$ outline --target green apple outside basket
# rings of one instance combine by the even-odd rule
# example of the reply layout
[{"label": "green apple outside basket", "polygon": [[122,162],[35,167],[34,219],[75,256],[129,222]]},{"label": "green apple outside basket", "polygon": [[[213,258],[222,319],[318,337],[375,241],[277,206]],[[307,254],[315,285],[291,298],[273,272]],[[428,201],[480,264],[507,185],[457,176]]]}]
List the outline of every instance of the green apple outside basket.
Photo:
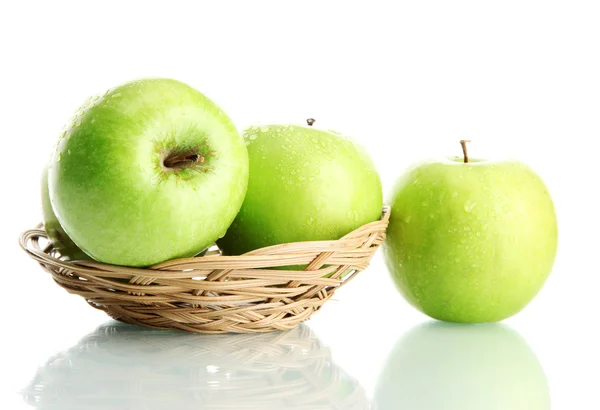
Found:
[{"label": "green apple outside basket", "polygon": [[557,223],[553,202],[543,181],[529,166],[517,161],[488,161],[468,156],[466,141],[461,141],[463,155],[415,163],[398,178],[387,207],[383,205],[381,180],[370,157],[360,145],[337,133],[316,128],[310,118],[306,126],[273,124],[250,127],[240,135],[231,119],[213,102],[192,87],[172,79],[144,79],[127,83],[87,100],[73,116],[59,138],[41,182],[43,224],[22,234],[20,244],[62,287],[118,320],[155,328],[172,328],[197,332],[261,332],[293,328],[319,310],[336,290],[366,268],[378,247],[383,245],[386,264],[398,289],[408,302],[429,316],[443,321],[475,323],[500,321],[519,312],[534,298],[551,272],[557,248]]}]

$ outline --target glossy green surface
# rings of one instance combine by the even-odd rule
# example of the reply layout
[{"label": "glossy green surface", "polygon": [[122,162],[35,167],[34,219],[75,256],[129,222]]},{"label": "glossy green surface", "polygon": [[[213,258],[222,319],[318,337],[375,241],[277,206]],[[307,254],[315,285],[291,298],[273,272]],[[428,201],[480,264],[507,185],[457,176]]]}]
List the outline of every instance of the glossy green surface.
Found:
[{"label": "glossy green surface", "polygon": [[[71,124],[62,135],[54,154],[49,172],[50,195],[53,208],[66,232],[80,248],[97,260],[118,265],[145,266],[173,258],[192,256],[222,236],[240,208],[247,187],[248,163],[246,148],[233,123],[220,108],[198,91],[180,82],[166,79],[147,79],[128,83],[106,92],[105,96],[92,98],[73,116]],[[163,166],[163,160],[171,155],[194,152],[205,159],[192,168],[174,169]]]},{"label": "glossy green surface", "polygon": [[551,271],[557,248],[557,223],[553,203],[546,187],[538,175],[526,165],[518,162],[494,162],[478,161],[466,164],[461,161],[443,160],[423,163],[409,170],[398,180],[391,199],[392,211],[384,249],[387,265],[398,288],[410,303],[431,317],[442,320],[460,322],[491,322],[501,320],[517,313],[538,293]]},{"label": "glossy green surface", "polygon": [[44,228],[53,247],[58,250],[62,257],[68,260],[90,260],[91,258],[77,247],[73,241],[68,236],[60,224],[53,210],[51,205],[48,187],[48,169],[44,167],[41,180],[41,190],[42,212]]},{"label": "glossy green surface", "polygon": [[363,148],[336,133],[303,126],[269,125],[247,129],[244,134],[247,145],[250,163],[250,173],[248,191],[240,212],[225,236],[217,243],[228,254],[240,254],[266,246],[297,241],[332,240],[337,239],[364,224],[381,218],[382,192],[380,178],[369,156]]},{"label": "glossy green surface", "polygon": [[547,410],[551,408],[550,392],[545,373],[535,354],[522,338],[513,330],[500,324],[470,325],[435,322],[421,325],[410,331],[397,342],[379,376],[375,390],[375,402],[378,410],[415,409],[424,410]]}]

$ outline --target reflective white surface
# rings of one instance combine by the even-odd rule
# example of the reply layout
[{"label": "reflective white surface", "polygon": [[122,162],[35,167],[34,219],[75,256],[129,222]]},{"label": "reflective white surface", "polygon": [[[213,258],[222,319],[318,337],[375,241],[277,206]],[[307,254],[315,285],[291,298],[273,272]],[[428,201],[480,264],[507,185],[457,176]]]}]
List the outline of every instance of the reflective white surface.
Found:
[{"label": "reflective white surface", "polygon": [[[111,409],[178,408],[225,408],[234,405],[290,407],[322,401],[332,407],[368,403],[384,409],[436,410],[458,408],[584,410],[600,410],[599,262],[600,240],[600,142],[600,2],[593,0],[556,2],[525,0],[490,2],[472,0],[409,2],[238,1],[202,2],[105,1],[101,2],[25,1],[0,2],[0,135],[2,143],[0,198],[0,364],[0,409]],[[397,177],[410,164],[424,157],[460,155],[459,139],[470,138],[473,158],[517,158],[532,166],[545,180],[555,201],[559,225],[559,250],[553,273],[538,296],[522,312],[498,326],[477,327],[437,325],[408,305],[397,293],[378,254],[370,267],[342,289],[303,327],[287,335],[231,336],[160,335],[141,329],[117,330],[105,315],[55,285],[49,276],[17,247],[18,233],[39,223],[39,176],[64,123],[87,96],[128,80],[147,76],[170,76],[192,84],[221,105],[240,129],[261,122],[300,123],[313,116],[317,125],[351,135],[368,149],[380,172],[386,195]]]},{"label": "reflective white surface", "polygon": [[368,400],[361,386],[332,361],[330,349],[323,345],[309,327],[303,325],[290,331],[248,335],[199,335],[173,331],[157,331],[110,321],[83,337],[77,344],[55,355],[39,369],[22,393],[24,400],[34,408],[42,410],[72,410],[86,408],[127,409],[195,409],[200,408],[243,409],[364,409],[369,407]]}]

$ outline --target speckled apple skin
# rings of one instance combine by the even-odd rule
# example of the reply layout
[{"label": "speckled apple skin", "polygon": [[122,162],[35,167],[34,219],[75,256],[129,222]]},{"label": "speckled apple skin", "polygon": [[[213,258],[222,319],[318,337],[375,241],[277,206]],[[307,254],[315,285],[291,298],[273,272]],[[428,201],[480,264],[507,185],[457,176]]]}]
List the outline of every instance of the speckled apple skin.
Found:
[{"label": "speckled apple skin", "polygon": [[365,224],[380,219],[382,209],[382,189],[379,175],[369,155],[361,146],[337,133],[306,126],[277,124],[252,127],[244,131],[243,136],[246,140],[249,159],[249,179],[247,193],[240,211],[224,237],[217,243],[226,254],[237,255],[263,247],[290,242],[326,240],[335,240]]},{"label": "speckled apple skin", "polygon": [[415,307],[433,318],[445,321],[478,323],[499,321],[514,315],[526,306],[540,290],[551,272],[557,249],[557,221],[553,202],[544,181],[529,167],[518,161],[489,161],[473,160],[467,164],[457,158],[422,162],[408,170],[396,183],[391,200],[392,210],[384,251],[387,266],[401,294]]}]

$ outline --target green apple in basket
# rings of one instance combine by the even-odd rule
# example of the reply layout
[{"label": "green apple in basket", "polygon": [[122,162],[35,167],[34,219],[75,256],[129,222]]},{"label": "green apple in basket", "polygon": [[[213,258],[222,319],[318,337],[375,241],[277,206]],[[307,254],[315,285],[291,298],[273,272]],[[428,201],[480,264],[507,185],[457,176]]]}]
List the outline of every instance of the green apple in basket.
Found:
[{"label": "green apple in basket", "polygon": [[102,96],[89,99],[74,116],[60,139],[51,161],[48,178],[51,205],[64,230],[77,246],[96,260],[117,265],[146,266],[173,258],[193,256],[223,235],[241,207],[248,181],[248,157],[244,142],[230,119],[217,105],[192,87],[172,79],[145,79],[127,83],[108,91]]},{"label": "green apple in basket", "polygon": [[250,171],[248,189],[244,202],[239,213],[223,238],[217,242],[225,254],[237,255],[263,247],[292,242],[327,240],[336,240],[362,225],[380,219],[382,209],[382,191],[380,178],[372,161],[366,151],[359,145],[335,132],[320,130],[311,126],[314,120],[309,119],[309,126],[289,125],[275,125],[255,126],[246,130],[243,135],[247,144]]},{"label": "green apple in basket", "polygon": [[48,185],[48,167],[43,170],[41,181],[42,217],[43,215],[44,228],[48,236],[48,238],[54,249],[58,250],[63,258],[69,260],[88,260],[91,258],[81,250],[68,236],[60,224],[52,208],[50,200]]},{"label": "green apple in basket", "polygon": [[539,291],[551,272],[557,248],[557,222],[552,199],[544,182],[531,168],[519,161],[490,161],[467,158],[466,141],[462,141],[464,157],[426,161],[408,170],[397,182],[391,202],[392,210],[384,251],[389,269],[398,288],[410,303],[434,319],[457,322],[490,322],[502,320],[518,312],[528,304]]}]

